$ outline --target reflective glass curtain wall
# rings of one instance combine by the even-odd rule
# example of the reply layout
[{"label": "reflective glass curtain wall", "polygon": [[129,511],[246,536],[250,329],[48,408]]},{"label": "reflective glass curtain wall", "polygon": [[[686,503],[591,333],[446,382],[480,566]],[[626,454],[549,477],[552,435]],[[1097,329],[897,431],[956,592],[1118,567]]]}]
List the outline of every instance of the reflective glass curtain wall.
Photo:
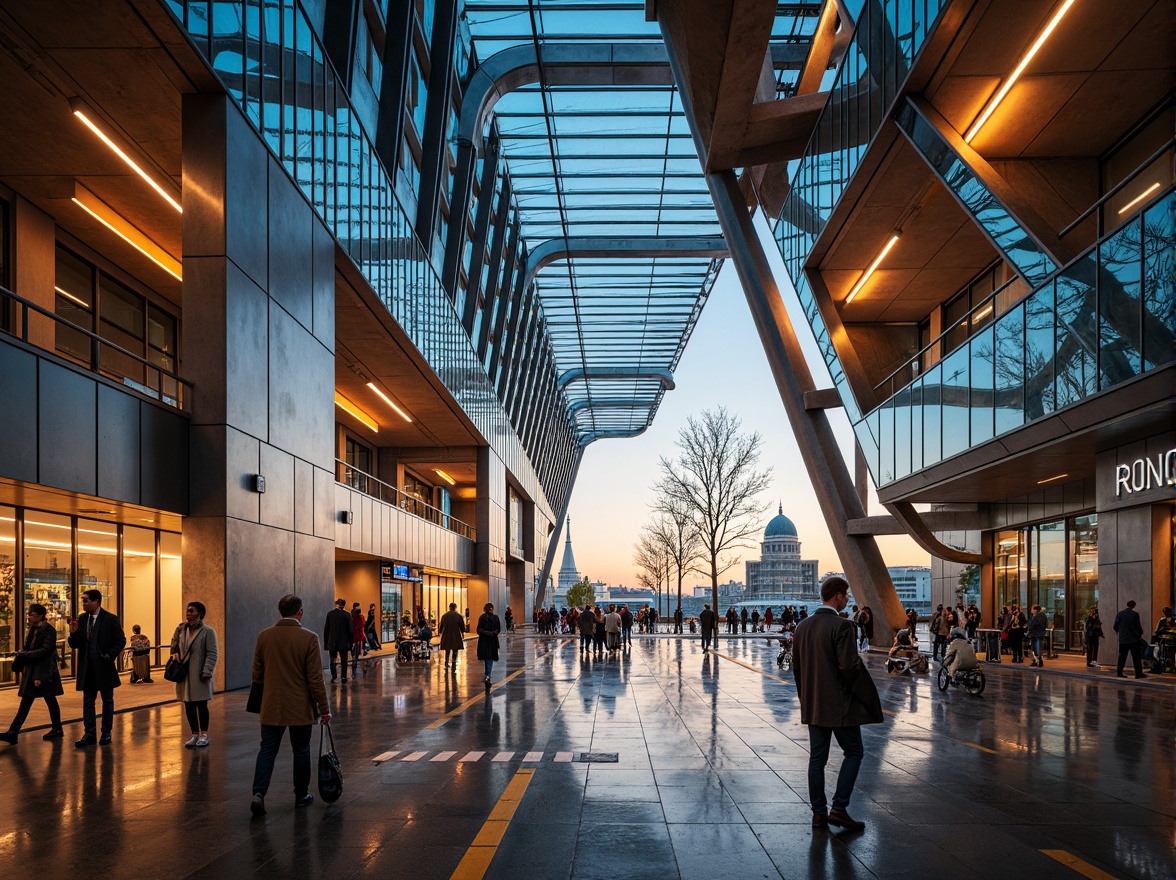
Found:
[{"label": "reflective glass curtain wall", "polygon": [[[505,412],[433,264],[418,239],[411,216],[393,190],[393,180],[380,161],[372,143],[300,5],[292,0],[245,0],[211,3],[200,0],[165,0],[168,6],[256,129],[451,394],[513,472],[520,475],[531,472],[536,449],[525,449],[507,421]],[[537,475],[548,499],[557,506],[567,492],[575,444],[569,422],[559,419],[546,436],[545,470]],[[551,376],[543,380],[554,394]]]}]

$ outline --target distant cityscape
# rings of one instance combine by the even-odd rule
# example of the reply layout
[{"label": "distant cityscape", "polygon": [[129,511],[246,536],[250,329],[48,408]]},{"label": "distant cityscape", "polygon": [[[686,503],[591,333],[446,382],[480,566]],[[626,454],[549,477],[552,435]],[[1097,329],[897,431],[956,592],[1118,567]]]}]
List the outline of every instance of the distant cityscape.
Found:
[{"label": "distant cityscape", "polygon": [[[820,585],[831,576],[845,576],[843,572],[828,571],[818,577],[819,561],[801,558],[801,544],[795,524],[783,513],[782,506],[764,529],[760,558],[745,561],[745,581],[729,580],[718,585],[720,613],[729,608],[765,611],[768,607],[776,611],[785,605],[807,606],[810,610],[820,603]],[[597,602],[657,607],[662,616],[672,615],[677,603],[677,589],[672,583],[659,594],[649,588],[607,584],[601,581],[589,581]],[[887,566],[899,600],[904,608],[912,608],[923,618],[931,615],[931,567],[908,566]],[[575,565],[569,521],[563,557],[550,603],[559,608],[567,606],[567,591],[583,577]],[[710,584],[682,585],[682,612],[687,617],[697,616],[713,596]],[[852,594],[851,582],[851,604],[857,604]]]}]

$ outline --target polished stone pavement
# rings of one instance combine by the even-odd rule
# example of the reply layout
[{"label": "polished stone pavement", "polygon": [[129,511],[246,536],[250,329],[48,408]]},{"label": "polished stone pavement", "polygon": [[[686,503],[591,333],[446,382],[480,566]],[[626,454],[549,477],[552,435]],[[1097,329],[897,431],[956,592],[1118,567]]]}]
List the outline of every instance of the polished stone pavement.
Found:
[{"label": "polished stone pavement", "polygon": [[[44,743],[36,731],[0,754],[0,868],[35,863],[41,876],[232,877],[450,877],[521,767],[534,770],[485,874],[497,878],[638,877],[1039,878],[1083,876],[1042,851],[1053,851],[1093,876],[1156,878],[1172,876],[1174,761],[1172,689],[988,667],[988,690],[978,699],[955,689],[939,694],[930,678],[888,678],[877,655],[869,661],[888,713],[886,723],[865,728],[866,759],[850,811],[869,825],[861,834],[811,829],[805,791],[807,744],[789,677],[775,669],[775,647],[764,639],[721,639],[720,655],[703,655],[696,640],[637,638],[627,658],[582,660],[571,637],[506,638],[492,693],[485,698],[477,662],[446,675],[437,662],[400,667],[391,659],[374,663],[346,688],[333,684],[334,733],[346,780],[345,797],[335,805],[293,809],[288,748],[280,755],[264,818],[251,820],[247,809],[258,728],[241,692],[216,697],[210,750],[188,751],[179,705],[145,708],[118,716],[112,748],[75,750],[76,724],[65,742]],[[615,753],[616,763],[583,763],[581,753]],[[44,723],[44,709],[37,707],[28,723]]]}]

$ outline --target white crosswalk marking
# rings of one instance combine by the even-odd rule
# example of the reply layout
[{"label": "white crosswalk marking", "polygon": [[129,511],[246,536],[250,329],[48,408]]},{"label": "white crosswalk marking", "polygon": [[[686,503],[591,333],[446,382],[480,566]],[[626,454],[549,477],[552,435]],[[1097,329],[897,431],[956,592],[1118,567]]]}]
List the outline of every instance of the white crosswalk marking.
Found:
[{"label": "white crosswalk marking", "polygon": [[572,761],[573,756],[573,752],[567,751],[556,752],[554,759],[554,762],[559,763],[568,763]]},{"label": "white crosswalk marking", "polygon": [[406,762],[417,761],[429,753],[426,751],[419,751],[406,755],[399,760]]},{"label": "white crosswalk marking", "polygon": [[544,756],[544,752],[540,751],[527,752],[523,759],[523,763],[534,762],[541,762]]},{"label": "white crosswalk marking", "polygon": [[481,759],[486,753],[483,751],[471,751],[459,760],[462,762],[475,762]]},{"label": "white crosswalk marking", "polygon": [[386,751],[376,756],[372,759],[374,763],[382,763],[392,758],[401,752],[397,750],[392,751]]},{"label": "white crosswalk marking", "polygon": [[492,762],[507,762],[511,760],[515,753],[513,752],[500,752],[492,758]]},{"label": "white crosswalk marking", "polygon": [[450,760],[456,753],[455,751],[443,751],[430,759],[430,762],[442,762]]}]

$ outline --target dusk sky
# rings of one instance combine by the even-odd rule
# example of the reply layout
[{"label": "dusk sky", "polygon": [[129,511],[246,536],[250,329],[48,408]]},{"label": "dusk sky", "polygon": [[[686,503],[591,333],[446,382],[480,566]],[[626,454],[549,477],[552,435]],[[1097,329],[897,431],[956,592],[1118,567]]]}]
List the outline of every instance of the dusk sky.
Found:
[{"label": "dusk sky", "polygon": [[[637,585],[634,546],[643,525],[650,519],[651,485],[657,476],[659,455],[674,455],[676,436],[688,417],[723,404],[743,421],[743,431],[758,431],[764,438],[761,466],[773,466],[772,487],[761,499],[766,508],[761,527],[776,513],[779,503],[798,528],[804,559],[819,559],[819,573],[841,568],[773,379],[734,267],[726,262],[675,373],[676,390],[667,393],[650,429],[637,438],[598,441],[587,448],[570,503],[572,543],[577,566],[584,576],[611,584]],[[806,322],[799,318],[799,307],[767,228],[760,227],[778,281],[784,283],[783,295],[819,387],[832,387]],[[905,537],[880,537],[879,546],[888,565],[930,565],[930,556]],[[852,432],[842,410],[829,411],[847,459],[852,462]],[[719,579],[744,581],[743,560],[759,558],[758,535],[754,546],[738,551],[740,561]],[[554,551],[553,579],[563,558],[563,536]],[[683,586],[710,582],[696,574]],[[872,494],[870,513],[883,513]]]}]

